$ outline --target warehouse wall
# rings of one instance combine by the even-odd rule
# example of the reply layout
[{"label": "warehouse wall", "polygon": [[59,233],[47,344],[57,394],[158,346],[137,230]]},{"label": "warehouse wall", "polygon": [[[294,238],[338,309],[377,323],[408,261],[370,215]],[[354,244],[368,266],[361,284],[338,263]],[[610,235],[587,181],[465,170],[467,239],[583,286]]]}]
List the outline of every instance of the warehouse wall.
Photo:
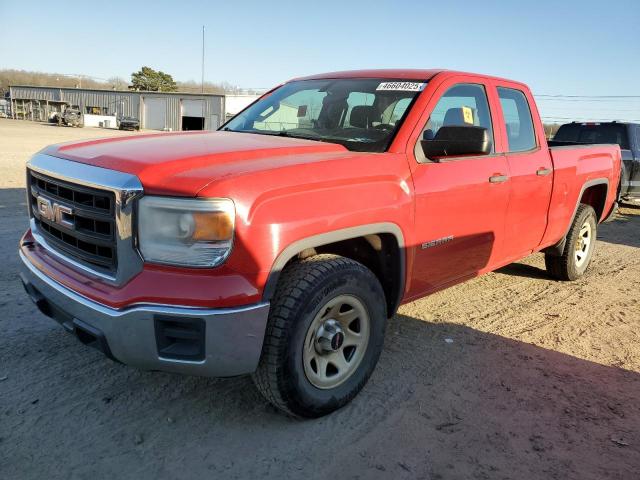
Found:
[{"label": "warehouse wall", "polygon": [[10,95],[13,103],[16,107],[16,112],[20,113],[20,118],[39,121],[46,121],[51,112],[60,109],[61,104],[78,105],[85,114],[87,107],[97,107],[106,109],[106,115],[131,116],[140,119],[144,129],[144,98],[150,98],[162,99],[165,103],[165,128],[175,131],[181,130],[182,104],[183,99],[203,101],[204,125],[205,130],[215,130],[224,120],[224,95],[198,95],[175,93],[135,92],[46,87],[10,86]]},{"label": "warehouse wall", "polygon": [[71,105],[79,105],[85,114],[84,108],[89,106],[106,108],[109,115],[138,117],[140,106],[140,94],[136,92],[107,91],[95,90],[69,89],[45,87],[22,87],[10,87],[10,94],[12,99],[21,100],[34,100],[47,102],[64,103]]}]

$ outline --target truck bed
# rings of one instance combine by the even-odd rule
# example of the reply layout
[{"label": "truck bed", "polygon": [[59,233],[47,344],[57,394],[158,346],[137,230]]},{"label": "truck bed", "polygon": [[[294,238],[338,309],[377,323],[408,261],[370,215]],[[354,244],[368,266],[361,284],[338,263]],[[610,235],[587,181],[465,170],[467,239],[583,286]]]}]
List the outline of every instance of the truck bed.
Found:
[{"label": "truck bed", "polygon": [[[606,205],[612,205],[616,197],[620,171],[620,150],[618,145],[574,145],[550,146],[549,149],[554,167],[553,188],[549,211],[548,226],[542,243],[546,245],[552,244],[559,240],[565,235],[574,215],[578,203],[587,187],[594,185],[602,185],[601,189],[607,189],[607,198]],[[604,207],[599,213],[599,221],[603,220],[609,213]]]}]

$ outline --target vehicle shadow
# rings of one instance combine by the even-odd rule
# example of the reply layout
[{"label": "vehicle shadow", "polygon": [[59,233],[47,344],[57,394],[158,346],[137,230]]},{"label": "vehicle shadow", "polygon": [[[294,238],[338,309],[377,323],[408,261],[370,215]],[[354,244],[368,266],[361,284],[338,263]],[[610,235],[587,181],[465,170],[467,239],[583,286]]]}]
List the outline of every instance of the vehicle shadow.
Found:
[{"label": "vehicle shadow", "polygon": [[0,218],[3,218],[15,216],[21,216],[26,219],[27,210],[26,205],[26,188],[0,188]]},{"label": "vehicle shadow", "polygon": [[601,225],[598,230],[598,240],[614,244],[625,245],[633,247],[640,247],[640,207],[627,205],[623,205],[618,212],[612,221]]},{"label": "vehicle shadow", "polygon": [[[17,266],[18,262],[18,257],[16,254],[19,240],[22,235],[27,229],[29,224],[26,191],[24,188],[6,188],[0,190],[0,224],[3,226],[0,229],[0,258],[2,258],[2,268],[0,268],[0,278],[7,277],[5,278],[15,277],[15,271],[12,267]],[[5,296],[9,293],[0,284],[0,296],[4,290]]]},{"label": "vehicle shadow", "polygon": [[[66,463],[58,469],[61,479],[71,472],[80,478],[95,472],[112,473],[119,478],[178,478],[188,471],[188,477],[227,478],[536,478],[633,478],[640,463],[640,375],[636,372],[599,364],[455,323],[434,323],[399,314],[389,324],[384,352],[370,382],[349,406],[318,420],[297,421],[280,414],[258,394],[249,378],[208,379],[139,371],[112,362],[84,347],[57,327],[42,331],[25,342],[29,353],[18,361],[30,364],[31,375],[26,385],[11,377],[2,387],[9,400],[0,419],[3,465],[9,478],[36,478],[64,458]],[[2,360],[17,369],[16,361],[1,353]]]},{"label": "vehicle shadow", "polygon": [[517,276],[535,279],[543,279],[550,280],[551,278],[546,270],[538,267],[522,263],[513,263],[499,269],[494,272],[498,273],[503,274],[511,276]]}]

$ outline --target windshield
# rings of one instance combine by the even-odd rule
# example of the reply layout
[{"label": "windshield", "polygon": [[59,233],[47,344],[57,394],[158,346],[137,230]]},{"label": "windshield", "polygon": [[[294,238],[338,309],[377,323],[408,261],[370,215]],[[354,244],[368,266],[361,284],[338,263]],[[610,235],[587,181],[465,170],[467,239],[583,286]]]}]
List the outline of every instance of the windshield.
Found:
[{"label": "windshield", "polygon": [[406,115],[414,99],[427,86],[425,81],[402,81],[391,79],[323,79],[295,81],[285,84],[251,106],[229,121],[221,130],[270,135],[277,135],[343,144],[349,150],[359,151],[382,152],[386,150]]}]

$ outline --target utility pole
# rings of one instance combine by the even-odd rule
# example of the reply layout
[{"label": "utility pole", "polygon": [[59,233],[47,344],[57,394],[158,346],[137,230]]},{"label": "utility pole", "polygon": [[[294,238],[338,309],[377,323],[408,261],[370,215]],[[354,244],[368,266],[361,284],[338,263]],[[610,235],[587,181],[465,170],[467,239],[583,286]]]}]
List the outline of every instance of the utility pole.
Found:
[{"label": "utility pole", "polygon": [[201,93],[204,93],[204,66],[205,58],[204,54],[205,50],[205,27],[203,24],[202,29],[202,56],[201,75],[202,73],[201,82]]}]

